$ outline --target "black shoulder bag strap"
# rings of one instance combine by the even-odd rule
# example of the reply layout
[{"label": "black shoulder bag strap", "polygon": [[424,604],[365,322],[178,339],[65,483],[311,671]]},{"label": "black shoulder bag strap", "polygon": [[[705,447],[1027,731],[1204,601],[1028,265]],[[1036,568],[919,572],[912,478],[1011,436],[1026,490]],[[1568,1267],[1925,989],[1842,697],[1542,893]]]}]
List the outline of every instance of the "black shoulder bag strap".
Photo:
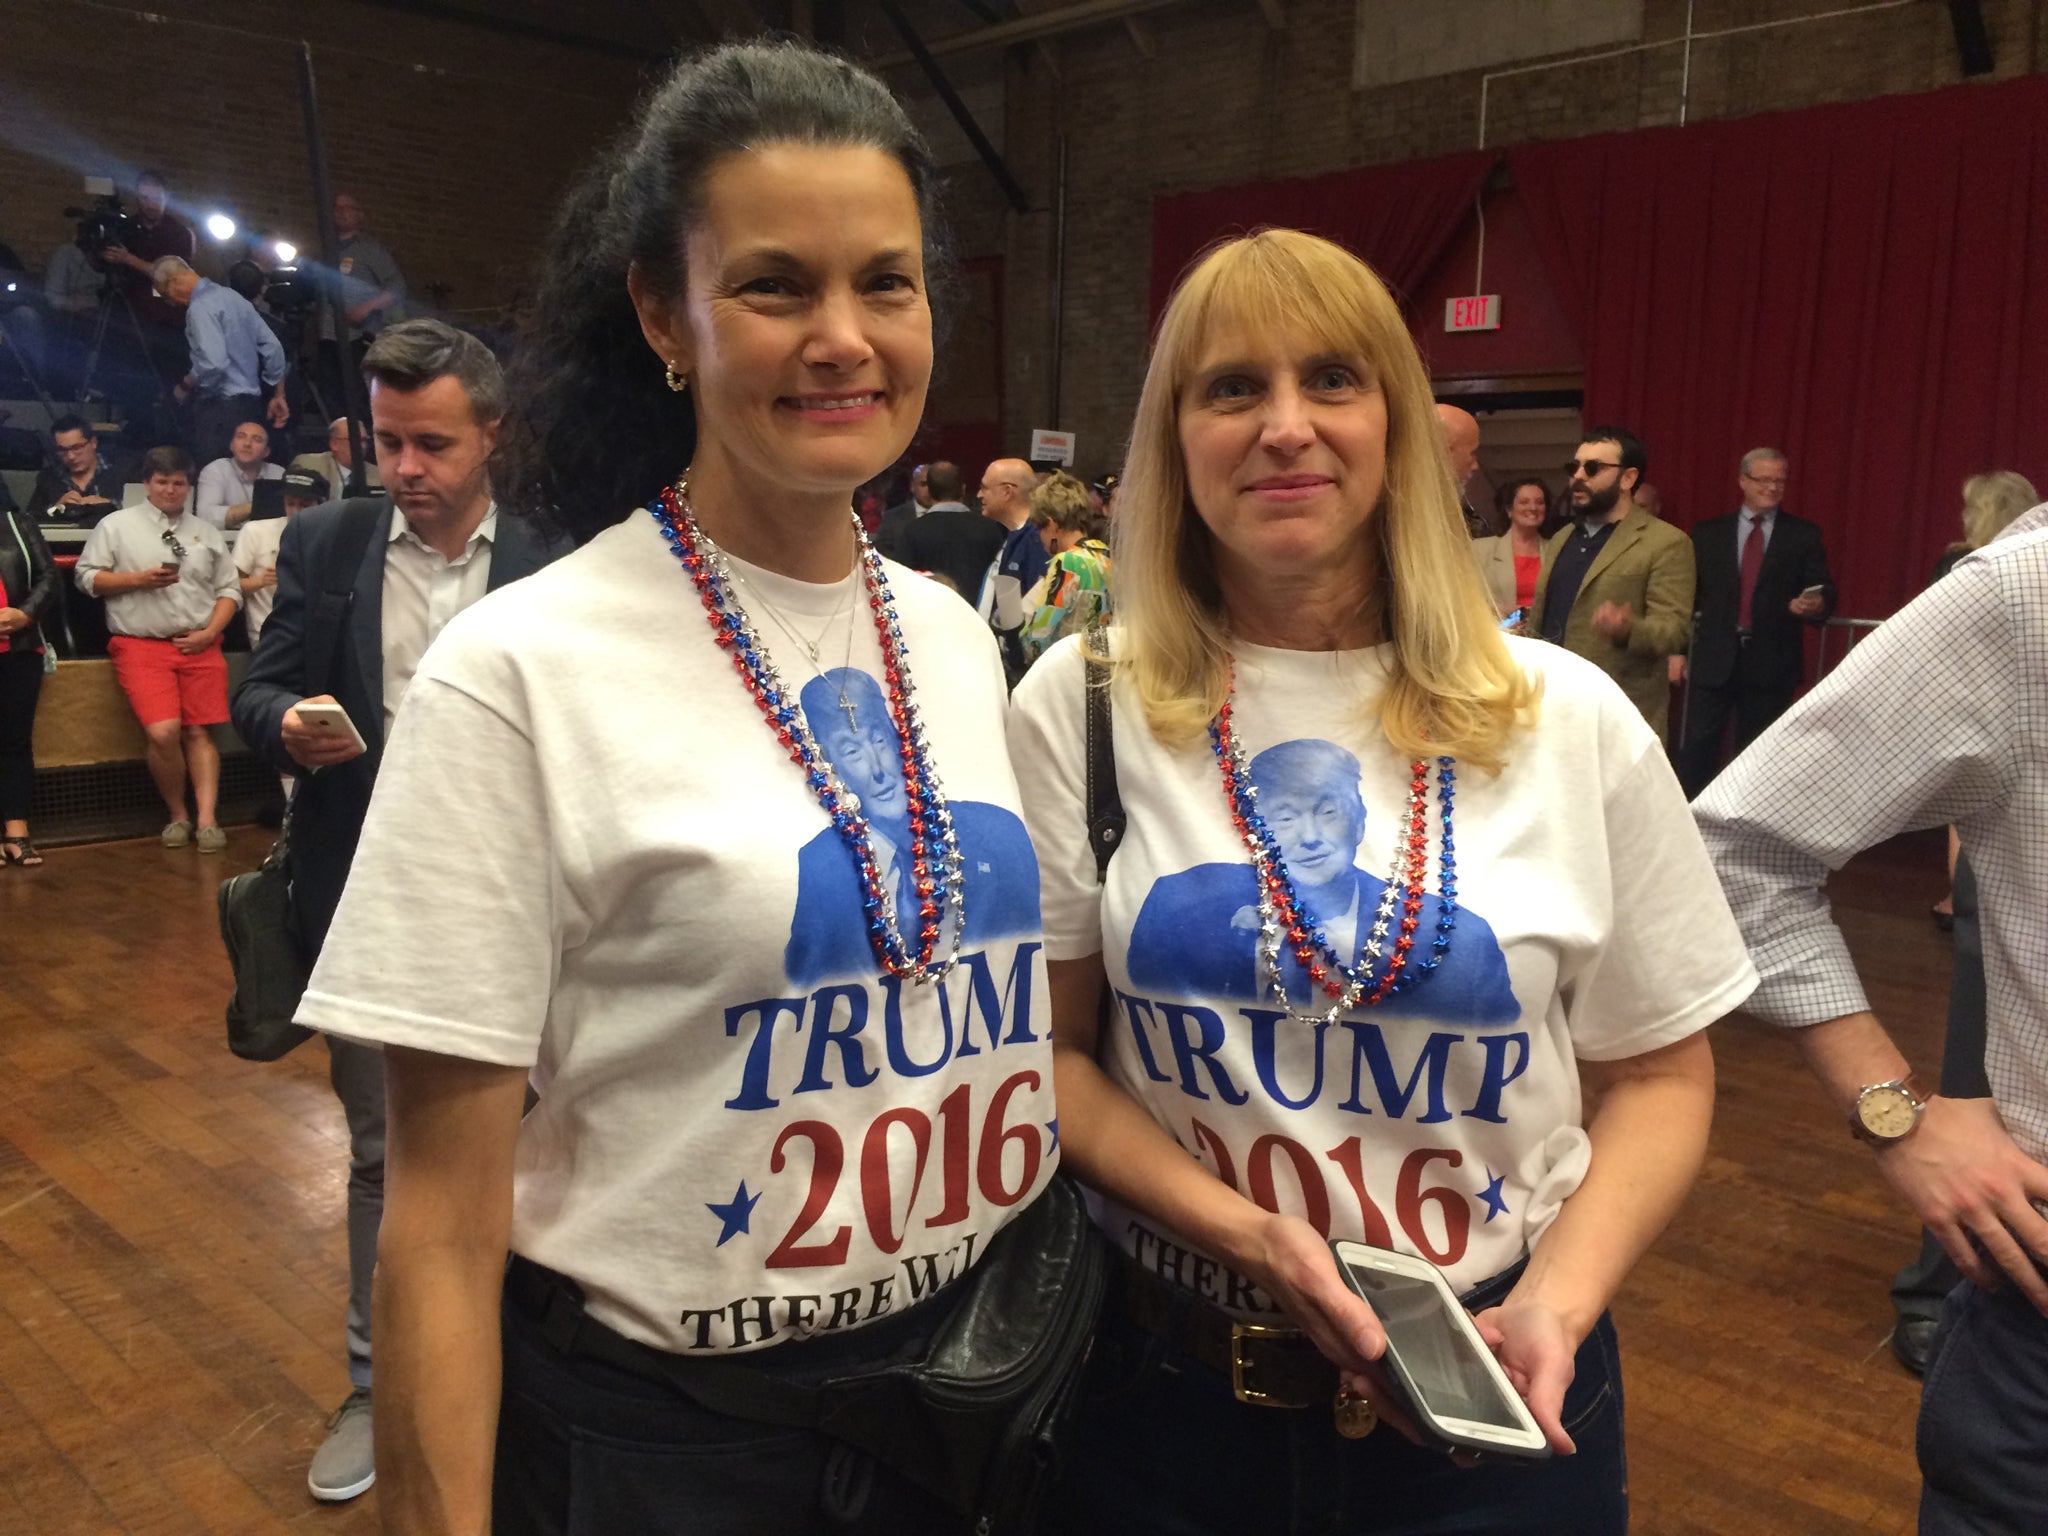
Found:
[{"label": "black shoulder bag strap", "polygon": [[1098,658],[1095,646],[1102,637],[1099,629],[1084,638],[1087,828],[1096,863],[1098,884],[1105,882],[1109,864],[1125,833],[1126,817],[1120,796],[1115,763],[1110,696],[1111,668],[1107,661]]}]

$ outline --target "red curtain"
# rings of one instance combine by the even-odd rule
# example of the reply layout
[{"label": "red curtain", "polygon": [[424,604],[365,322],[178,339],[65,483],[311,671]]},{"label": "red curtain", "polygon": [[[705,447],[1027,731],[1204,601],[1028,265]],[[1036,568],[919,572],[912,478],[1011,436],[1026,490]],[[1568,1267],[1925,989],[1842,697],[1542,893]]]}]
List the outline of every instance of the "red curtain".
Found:
[{"label": "red curtain", "polygon": [[2048,492],[2048,78],[2029,79],[1733,121],[1512,149],[1508,160],[1557,294],[1585,340],[1587,421],[1627,425],[1648,442],[1651,480],[1684,525],[1736,508],[1739,454],[1760,444],[1781,447],[1792,457],[1787,507],[1822,524],[1845,615],[1885,617],[1924,586],[1939,552],[1959,534],[1960,482],[1972,472],[2016,468]]},{"label": "red curtain", "polygon": [[1153,203],[1150,311],[1155,323],[1184,270],[1215,240],[1266,225],[1298,228],[1329,237],[1366,261],[1404,302],[1425,277],[1474,208],[1475,199],[1499,156],[1494,151],[1356,169],[1311,178],[1158,197]]}]

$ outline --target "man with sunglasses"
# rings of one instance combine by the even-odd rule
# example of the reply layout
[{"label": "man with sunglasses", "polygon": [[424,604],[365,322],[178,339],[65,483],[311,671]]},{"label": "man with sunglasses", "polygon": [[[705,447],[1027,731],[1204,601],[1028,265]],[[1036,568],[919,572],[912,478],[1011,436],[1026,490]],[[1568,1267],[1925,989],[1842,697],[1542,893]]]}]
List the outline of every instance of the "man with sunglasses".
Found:
[{"label": "man with sunglasses", "polygon": [[[118,510],[97,523],[76,564],[78,589],[104,601],[115,673],[147,738],[147,764],[169,815],[160,839],[165,847],[183,847],[195,841],[201,853],[220,853],[227,841],[215,818],[220,762],[209,728],[228,721],[227,670],[219,638],[241,602],[238,574],[222,533],[187,509],[193,467],[181,448],[158,447],[142,458],[146,503]],[[185,813],[188,776],[196,817]]]},{"label": "man with sunglasses", "polygon": [[1722,737],[1731,713],[1735,723],[1735,753],[1739,754],[1791,705],[1804,673],[1804,626],[1825,623],[1836,598],[1818,525],[1782,510],[1789,472],[1786,454],[1768,447],[1752,449],[1742,457],[1738,476],[1743,503],[1738,512],[1701,522],[1691,532],[1698,573],[1698,625],[1692,646],[1690,686],[1678,766],[1686,794],[1696,798],[1720,769]]},{"label": "man with sunglasses", "polygon": [[1632,496],[1648,468],[1646,448],[1637,436],[1619,427],[1593,427],[1566,466],[1570,522],[1547,541],[1526,630],[1584,657],[1613,678],[1661,737],[1665,732],[1669,695],[1667,657],[1685,649],[1694,598],[1694,551],[1684,535],[1637,504]]}]

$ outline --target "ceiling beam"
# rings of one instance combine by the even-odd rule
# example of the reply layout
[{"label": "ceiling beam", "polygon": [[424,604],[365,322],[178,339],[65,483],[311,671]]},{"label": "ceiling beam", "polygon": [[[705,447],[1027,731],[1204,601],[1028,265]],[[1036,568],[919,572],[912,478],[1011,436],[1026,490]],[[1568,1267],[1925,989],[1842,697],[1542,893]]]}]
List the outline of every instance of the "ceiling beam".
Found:
[{"label": "ceiling beam", "polygon": [[879,0],[880,9],[905,43],[909,52],[1015,210],[1020,213],[1030,212],[1029,197],[970,111],[923,40],[894,0]]},{"label": "ceiling beam", "polygon": [[[1056,36],[1096,24],[1117,21],[1128,15],[1138,15],[1184,4],[1186,0],[1081,0],[1077,4],[1020,17],[1012,21],[926,41],[923,47],[934,57],[952,56]],[[913,54],[908,51],[877,56],[869,61],[872,68],[889,69],[917,62]]]},{"label": "ceiling beam", "polygon": [[985,25],[996,25],[1017,15],[1014,6],[1005,4],[1000,7],[986,3],[986,0],[960,0],[964,7],[970,11]]},{"label": "ceiling beam", "polygon": [[663,52],[617,38],[605,37],[527,21],[436,0],[364,0],[369,5],[488,32],[612,55],[642,62],[663,59]]}]

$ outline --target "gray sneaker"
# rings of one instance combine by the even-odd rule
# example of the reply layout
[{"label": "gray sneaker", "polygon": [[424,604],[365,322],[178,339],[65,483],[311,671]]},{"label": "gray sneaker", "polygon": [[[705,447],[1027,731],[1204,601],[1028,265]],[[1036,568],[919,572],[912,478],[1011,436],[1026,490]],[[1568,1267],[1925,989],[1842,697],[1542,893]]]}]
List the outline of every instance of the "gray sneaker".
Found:
[{"label": "gray sneaker", "polygon": [[217,826],[199,827],[196,833],[196,842],[198,851],[205,854],[218,853],[226,849],[228,841],[227,835],[223,829]]},{"label": "gray sneaker", "polygon": [[369,1489],[375,1481],[373,1453],[371,1390],[357,1387],[327,1421],[328,1435],[314,1456],[308,1474],[308,1488],[315,1499],[327,1502],[340,1502],[354,1498]]},{"label": "gray sneaker", "polygon": [[179,820],[166,824],[160,835],[161,846],[168,848],[182,848],[188,846],[192,839],[193,826],[189,821]]}]

